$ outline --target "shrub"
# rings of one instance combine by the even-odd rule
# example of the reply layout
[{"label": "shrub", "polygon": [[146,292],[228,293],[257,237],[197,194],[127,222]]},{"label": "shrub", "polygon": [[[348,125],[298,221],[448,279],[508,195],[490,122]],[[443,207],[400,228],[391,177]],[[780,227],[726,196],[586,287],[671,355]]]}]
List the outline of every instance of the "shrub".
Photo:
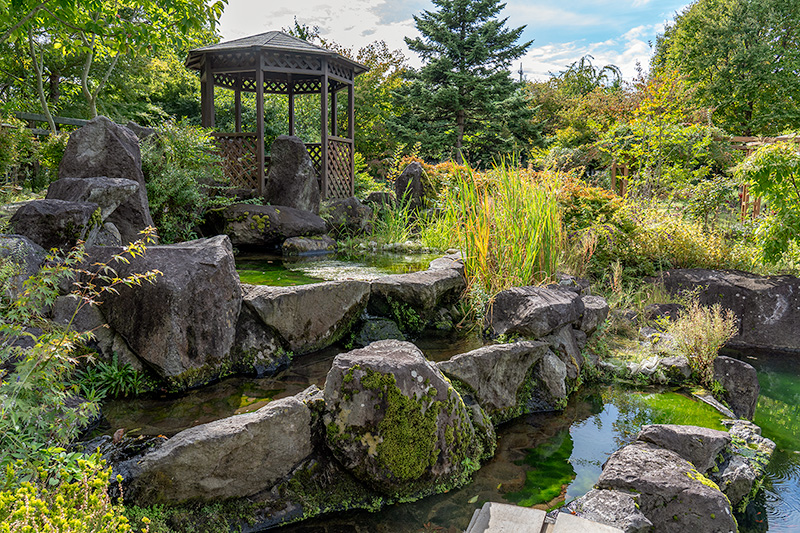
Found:
[{"label": "shrub", "polygon": [[717,356],[720,348],[738,332],[738,323],[735,314],[729,310],[723,311],[720,305],[716,304],[710,307],[702,307],[695,298],[671,325],[667,328],[667,332],[676,338],[676,351],[687,358],[693,371],[697,376],[700,383],[710,389],[713,389],[713,361]]},{"label": "shrub", "polygon": [[162,243],[173,243],[197,238],[196,228],[201,224],[206,211],[211,208],[231,204],[234,200],[224,195],[228,189],[221,165],[221,161],[212,142],[209,131],[197,127],[167,123],[158,129],[158,134],[142,143],[142,167],[147,183],[147,190],[152,216]]},{"label": "shrub", "polygon": [[[77,470],[74,481],[50,481],[56,478],[38,479],[34,482],[27,481],[0,492],[0,533],[22,532],[51,533],[123,533],[131,531],[128,519],[124,516],[122,506],[113,504],[106,491],[112,470],[104,468],[104,462],[96,455],[76,460]],[[14,469],[8,468],[6,477],[15,478]]]},{"label": "shrub", "polygon": [[[0,449],[14,451],[0,456],[0,469],[13,463],[21,480],[39,475],[41,466],[51,461],[52,450],[70,443],[98,410],[96,403],[82,400],[77,396],[78,390],[69,380],[77,362],[76,348],[86,341],[92,333],[71,331],[70,324],[60,329],[45,319],[43,313],[59,295],[59,286],[70,278],[81,276],[72,285],[79,304],[74,313],[73,319],[84,305],[93,305],[106,291],[115,291],[119,285],[137,285],[152,279],[161,272],[154,271],[118,278],[111,264],[96,264],[91,271],[80,269],[86,258],[82,247],[76,247],[64,257],[49,256],[41,270],[26,281],[24,293],[14,301],[4,302],[0,312],[0,354],[3,360],[16,361],[11,372],[0,384]],[[145,239],[128,245],[123,252],[114,257],[113,264],[143,254]],[[23,337],[33,338],[34,346],[25,349],[15,346],[15,341]],[[36,337],[28,331],[29,327],[39,327],[43,332]],[[14,269],[2,268],[0,273],[8,276]]]},{"label": "shrub", "polygon": [[752,196],[764,196],[769,206],[768,214],[763,220],[757,233],[764,260],[773,263],[781,259],[791,248],[792,243],[800,246],[800,156],[794,143],[779,143],[762,146],[736,168],[736,177],[750,183]]}]

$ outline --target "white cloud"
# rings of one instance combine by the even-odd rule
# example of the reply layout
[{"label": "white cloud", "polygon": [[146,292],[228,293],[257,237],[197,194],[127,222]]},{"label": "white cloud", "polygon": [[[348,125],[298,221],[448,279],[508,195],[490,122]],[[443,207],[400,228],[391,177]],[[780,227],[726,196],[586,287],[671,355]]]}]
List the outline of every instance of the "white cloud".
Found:
[{"label": "white cloud", "polygon": [[596,66],[615,65],[620,68],[624,80],[630,81],[637,75],[637,62],[644,68],[648,67],[653,52],[647,40],[653,40],[658,32],[663,30],[663,23],[646,26],[640,26],[630,30],[616,39],[610,39],[602,42],[590,43],[576,41],[548,45],[531,49],[522,60],[525,73],[529,80],[545,80],[552,74],[560,72],[587,54],[593,56],[592,64]]},{"label": "white cloud", "polygon": [[632,7],[636,8],[637,7],[642,7],[647,5],[652,1],[650,0],[634,0],[632,6]]},{"label": "white cloud", "polygon": [[317,0],[296,0],[273,7],[271,2],[256,2],[241,0],[231,0],[225,10],[220,23],[223,40],[229,40],[283,28],[293,27],[295,15],[299,23],[319,27],[321,36],[347,48],[357,49],[378,40],[384,40],[391,49],[401,49],[410,60],[416,59],[407,50],[403,38],[407,36],[414,37],[418,35],[410,12],[406,20],[396,20],[387,24],[381,22],[380,8],[392,0],[349,0],[345,3]]}]

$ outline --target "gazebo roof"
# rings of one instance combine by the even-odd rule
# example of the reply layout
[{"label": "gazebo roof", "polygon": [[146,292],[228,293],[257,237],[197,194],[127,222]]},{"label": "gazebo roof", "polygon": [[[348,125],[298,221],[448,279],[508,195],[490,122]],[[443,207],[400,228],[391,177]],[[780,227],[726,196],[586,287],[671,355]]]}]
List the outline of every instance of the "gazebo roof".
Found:
[{"label": "gazebo roof", "polygon": [[351,67],[356,75],[363,73],[369,70],[366,66],[345,57],[340,54],[279,31],[270,31],[264,33],[215,44],[191,50],[185,63],[186,67],[199,70],[201,66],[201,60],[204,55],[209,54],[254,51],[259,50],[289,54],[303,55],[324,56],[344,63]]}]

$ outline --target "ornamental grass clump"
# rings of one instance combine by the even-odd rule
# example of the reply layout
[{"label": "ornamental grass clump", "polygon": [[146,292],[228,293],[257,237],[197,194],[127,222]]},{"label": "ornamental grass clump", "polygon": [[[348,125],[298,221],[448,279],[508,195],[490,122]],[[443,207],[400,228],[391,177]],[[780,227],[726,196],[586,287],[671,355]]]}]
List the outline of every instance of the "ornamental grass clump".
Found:
[{"label": "ornamental grass clump", "polygon": [[558,175],[528,172],[503,162],[484,174],[471,169],[457,173],[441,194],[442,214],[438,223],[451,233],[454,245],[463,251],[467,282],[472,290],[491,296],[511,287],[537,284],[552,279],[555,273],[563,242],[561,218],[557,197]]},{"label": "ornamental grass clump", "polygon": [[704,307],[695,299],[690,301],[686,308],[679,316],[677,320],[668,327],[667,332],[675,338],[675,348],[677,352],[687,358],[691,368],[701,384],[709,389],[713,389],[714,361],[721,347],[738,332],[738,321],[736,315],[730,310],[723,310],[718,303],[710,307]]}]

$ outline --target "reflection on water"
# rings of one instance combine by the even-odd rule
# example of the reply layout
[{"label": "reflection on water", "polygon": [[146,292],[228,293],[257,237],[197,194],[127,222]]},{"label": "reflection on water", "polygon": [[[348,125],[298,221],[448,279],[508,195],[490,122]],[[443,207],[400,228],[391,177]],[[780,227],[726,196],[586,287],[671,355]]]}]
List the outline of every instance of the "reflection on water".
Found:
[{"label": "reflection on water", "polygon": [[754,420],[762,429],[762,434],[776,442],[778,447],[768,468],[763,491],[749,512],[746,520],[740,520],[740,531],[744,533],[764,531],[767,524],[769,532],[800,532],[800,378],[800,359],[797,355],[754,353],[732,353],[730,354],[748,362],[757,369],[761,390]]},{"label": "reflection on water", "polygon": [[675,392],[643,392],[602,387],[584,390],[575,394],[563,412],[536,414],[511,421],[498,428],[498,448],[495,456],[482,467],[468,486],[416,502],[392,506],[374,514],[362,513],[346,513],[323,517],[278,529],[281,533],[376,532],[409,533],[424,531],[462,532],[467,526],[473,512],[487,501],[509,502],[547,509],[584,494],[596,483],[603,463],[612,452],[633,440],[642,424],[655,423],[695,424],[720,429],[720,415],[707,405]]},{"label": "reflection on water", "polygon": [[286,258],[274,255],[241,255],[236,258],[237,271],[243,283],[277,286],[288,286],[308,284],[323,281],[351,279],[369,281],[385,275],[413,272],[427,269],[430,262],[442,254],[394,254],[382,253],[363,255],[321,255],[296,258]]}]

